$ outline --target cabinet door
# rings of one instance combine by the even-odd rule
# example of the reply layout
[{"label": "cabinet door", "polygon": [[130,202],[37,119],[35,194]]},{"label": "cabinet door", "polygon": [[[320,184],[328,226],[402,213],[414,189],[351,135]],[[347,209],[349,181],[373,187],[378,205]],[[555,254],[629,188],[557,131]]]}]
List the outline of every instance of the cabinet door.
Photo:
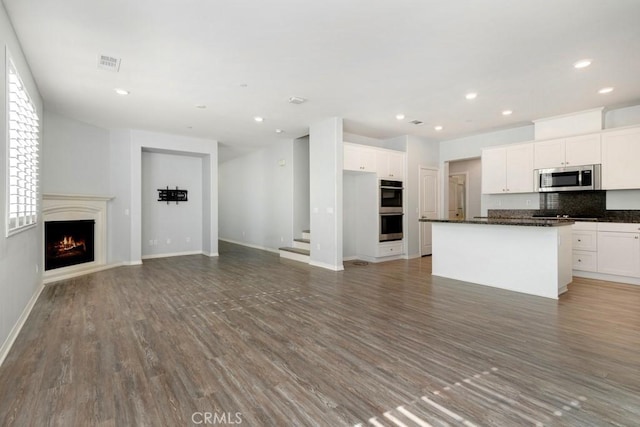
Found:
[{"label": "cabinet door", "polygon": [[506,186],[507,192],[514,193],[525,193],[534,191],[533,163],[534,153],[533,143],[506,148]]},{"label": "cabinet door", "polygon": [[493,149],[487,149],[482,151],[482,157],[481,161],[482,165],[482,193],[487,194],[491,194],[502,193],[506,191],[506,148],[495,148]]},{"label": "cabinet door", "polygon": [[635,277],[640,277],[640,233],[604,232],[598,232],[598,254],[597,258],[598,272],[603,273]]},{"label": "cabinet door", "polygon": [[405,157],[404,153],[397,152],[399,153],[388,152],[388,177],[393,179],[400,180],[404,180],[404,161]]},{"label": "cabinet door", "polygon": [[563,139],[559,139],[555,140],[552,140],[534,143],[534,169],[561,167],[565,165],[565,144]]},{"label": "cabinet door", "polygon": [[602,189],[633,189],[640,188],[640,128],[634,128],[614,132],[602,133]]},{"label": "cabinet door", "polygon": [[350,170],[359,171],[361,166],[360,161],[360,152],[357,146],[355,146],[348,144],[344,144],[344,148],[343,167],[344,170]]},{"label": "cabinet door", "polygon": [[347,170],[367,172],[376,172],[376,150],[363,146],[355,144],[346,144],[345,142],[344,146],[343,169]]},{"label": "cabinet door", "polygon": [[601,164],[601,138],[600,134],[591,134],[593,135],[588,135],[566,138],[565,141],[565,166],[577,166],[595,164]]}]

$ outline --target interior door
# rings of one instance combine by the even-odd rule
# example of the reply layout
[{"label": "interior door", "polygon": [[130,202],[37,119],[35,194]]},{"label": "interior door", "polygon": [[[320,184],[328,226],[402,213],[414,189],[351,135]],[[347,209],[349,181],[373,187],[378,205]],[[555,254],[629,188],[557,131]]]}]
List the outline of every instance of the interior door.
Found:
[{"label": "interior door", "polygon": [[[434,169],[420,168],[420,218],[438,219],[438,171]],[[423,256],[432,254],[432,240],[431,223],[420,222],[420,235],[421,255]]]},{"label": "interior door", "polygon": [[465,183],[466,179],[464,175],[450,175],[448,182],[448,190],[449,194],[448,201],[449,205],[448,210],[448,218],[451,220],[463,220],[466,218],[465,205],[465,200],[466,196],[465,191]]}]

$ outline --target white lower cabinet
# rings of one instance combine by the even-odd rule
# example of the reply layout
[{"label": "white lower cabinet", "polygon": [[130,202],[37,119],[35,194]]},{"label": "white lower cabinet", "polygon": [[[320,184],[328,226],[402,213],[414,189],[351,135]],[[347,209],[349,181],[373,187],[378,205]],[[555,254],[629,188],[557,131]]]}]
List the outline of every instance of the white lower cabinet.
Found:
[{"label": "white lower cabinet", "polygon": [[[621,276],[635,280],[640,278],[640,224],[634,223],[596,223],[576,222],[573,227],[573,271],[579,276],[580,271],[606,275]],[[600,276],[588,276],[586,277],[603,278],[607,280],[617,280],[613,277],[609,278]]]},{"label": "white lower cabinet", "polygon": [[597,223],[593,222],[576,222],[573,226],[572,234],[573,254],[573,270],[592,272],[597,272]]},{"label": "white lower cabinet", "polygon": [[402,241],[395,241],[391,242],[383,242],[379,243],[378,248],[377,257],[385,257],[390,256],[399,255],[403,254],[404,250],[404,246]]},{"label": "white lower cabinet", "polygon": [[582,251],[578,250],[573,250],[573,269],[582,271],[595,272],[597,271],[597,252]]},{"label": "white lower cabinet", "polygon": [[626,224],[612,223],[599,225],[598,234],[598,272],[601,273],[633,277],[640,277],[640,229],[639,224]]}]

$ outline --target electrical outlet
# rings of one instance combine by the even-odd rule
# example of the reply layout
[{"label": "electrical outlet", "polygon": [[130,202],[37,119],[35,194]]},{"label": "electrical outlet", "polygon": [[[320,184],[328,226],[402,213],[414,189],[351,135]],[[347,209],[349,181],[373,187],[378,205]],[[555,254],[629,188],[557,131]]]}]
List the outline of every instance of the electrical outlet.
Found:
[{"label": "electrical outlet", "polygon": [[186,243],[190,243],[191,242],[191,238],[190,237],[186,237],[186,239],[185,237]]},{"label": "electrical outlet", "polygon": [[321,249],[321,247],[319,243],[317,244],[316,245],[316,249],[319,250]]},{"label": "electrical outlet", "polygon": [[171,239],[169,238],[166,239],[166,244],[171,244]]},{"label": "electrical outlet", "polygon": [[281,242],[284,242],[284,237],[281,236],[280,238]]},{"label": "electrical outlet", "polygon": [[154,245],[154,241],[153,240],[149,240],[148,244],[150,245],[148,246],[153,246]]},{"label": "electrical outlet", "polygon": [[35,264],[35,272],[38,273],[39,273],[39,265],[37,264]]},{"label": "electrical outlet", "polygon": [[531,200],[527,199],[526,201],[526,205],[529,206],[531,205]]}]

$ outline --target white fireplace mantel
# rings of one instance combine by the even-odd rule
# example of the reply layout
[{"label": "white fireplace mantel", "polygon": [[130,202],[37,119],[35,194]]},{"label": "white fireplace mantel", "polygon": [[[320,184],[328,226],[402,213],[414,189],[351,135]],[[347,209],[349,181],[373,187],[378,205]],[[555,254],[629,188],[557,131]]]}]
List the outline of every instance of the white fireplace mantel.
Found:
[{"label": "white fireplace mantel", "polygon": [[[53,194],[49,193],[42,196],[42,213],[43,221],[79,220],[86,219],[95,221],[94,256],[95,261],[46,271],[43,275],[44,284],[98,271],[108,268],[107,263],[107,202],[114,198],[110,196],[65,194]],[[44,257],[44,247],[42,256]]]}]

